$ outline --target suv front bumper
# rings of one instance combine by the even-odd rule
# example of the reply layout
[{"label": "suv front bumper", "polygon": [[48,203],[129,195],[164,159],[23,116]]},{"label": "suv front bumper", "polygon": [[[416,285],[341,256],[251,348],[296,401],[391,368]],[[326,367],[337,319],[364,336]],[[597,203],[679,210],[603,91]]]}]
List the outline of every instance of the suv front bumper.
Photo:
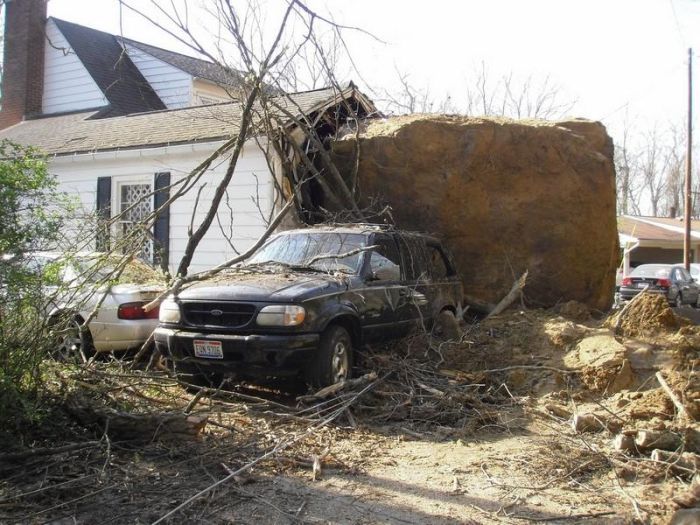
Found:
[{"label": "suv front bumper", "polygon": [[[185,362],[195,364],[213,372],[228,372],[253,375],[257,377],[266,376],[278,377],[295,375],[302,371],[312,359],[318,348],[320,340],[320,334],[258,335],[242,335],[194,332],[185,330],[161,328],[154,330],[154,338],[156,346],[163,355],[168,355],[176,362]],[[217,341],[221,343],[223,358],[206,358],[196,357],[194,351],[194,340]]]}]

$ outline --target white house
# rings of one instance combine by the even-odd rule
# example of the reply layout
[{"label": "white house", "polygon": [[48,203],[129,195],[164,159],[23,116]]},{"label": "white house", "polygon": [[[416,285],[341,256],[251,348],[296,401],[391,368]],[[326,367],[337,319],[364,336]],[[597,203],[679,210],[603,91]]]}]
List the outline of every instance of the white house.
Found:
[{"label": "white house", "polygon": [[[84,209],[96,211],[105,218],[129,209],[114,229],[126,228],[160,206],[169,197],[163,190],[147,200],[142,197],[172,184],[189,173],[239,130],[240,106],[236,101],[228,102],[239,77],[237,73],[200,59],[194,58],[57,19],[46,19],[46,0],[14,0],[6,4],[6,16],[2,110],[0,114],[0,138],[38,147],[49,156],[49,167],[63,190],[78,197]],[[207,269],[248,248],[262,233],[274,206],[274,179],[264,152],[265,136],[246,143],[217,218],[198,249],[190,271]],[[197,226],[226,167],[225,160],[213,162],[195,189],[173,203],[154,225],[152,245],[144,247],[144,255],[174,271],[184,251],[189,224]],[[295,112],[311,115],[334,114],[339,125],[339,106],[351,103],[362,116],[377,110],[352,84],[341,90],[329,88],[290,95]],[[97,246],[108,241],[97,236]]]}]

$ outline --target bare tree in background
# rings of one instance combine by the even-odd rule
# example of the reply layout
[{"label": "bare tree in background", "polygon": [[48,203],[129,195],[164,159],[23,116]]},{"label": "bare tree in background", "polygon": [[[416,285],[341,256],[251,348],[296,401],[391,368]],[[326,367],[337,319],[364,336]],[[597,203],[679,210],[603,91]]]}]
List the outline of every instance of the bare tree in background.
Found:
[{"label": "bare tree in background", "polygon": [[637,169],[638,152],[632,151],[632,147],[630,143],[630,124],[626,119],[622,129],[620,141],[615,144],[615,162],[617,177],[617,189],[618,213],[625,215],[630,214],[637,215],[641,215],[641,196],[643,188]]},{"label": "bare tree in background", "polygon": [[451,96],[449,94],[444,96],[441,100],[436,100],[433,96],[429,85],[423,88],[417,87],[411,84],[409,75],[400,71],[397,68],[396,72],[400,88],[395,91],[384,90],[384,94],[380,101],[384,106],[386,111],[391,114],[436,113],[457,113],[457,108],[453,105]]},{"label": "bare tree in background", "polygon": [[[622,214],[645,215],[664,217],[678,217],[683,215],[684,205],[683,193],[684,189],[686,152],[686,137],[684,127],[671,122],[666,125],[656,125],[650,131],[633,133],[634,126],[626,120],[615,143],[615,160],[617,176],[618,212]],[[697,217],[696,204],[697,199],[693,199],[692,215]]]},{"label": "bare tree in background", "polygon": [[672,123],[667,134],[667,141],[664,164],[666,168],[667,189],[665,199],[665,213],[670,216],[674,217],[681,213],[684,207],[684,200],[683,195],[684,191],[686,147],[686,134],[685,129]]},{"label": "bare tree in background", "polygon": [[519,78],[512,72],[493,79],[483,61],[479,70],[475,71],[466,90],[466,114],[471,115],[496,116],[519,118],[557,119],[565,117],[574,107],[577,101],[563,99],[561,88],[552,82],[549,75],[538,81],[531,75],[523,79]]},{"label": "bare tree in background", "polygon": [[378,101],[384,104],[387,112],[395,114],[420,113],[451,113],[475,116],[552,119],[563,118],[574,108],[576,101],[564,99],[560,87],[554,84],[548,76],[538,82],[532,75],[520,80],[513,72],[494,78],[489,72],[483,61],[470,77],[461,99],[449,93],[440,98],[434,96],[429,86],[423,87],[411,83],[408,74],[397,71],[399,86],[396,90],[384,90],[384,97]]}]

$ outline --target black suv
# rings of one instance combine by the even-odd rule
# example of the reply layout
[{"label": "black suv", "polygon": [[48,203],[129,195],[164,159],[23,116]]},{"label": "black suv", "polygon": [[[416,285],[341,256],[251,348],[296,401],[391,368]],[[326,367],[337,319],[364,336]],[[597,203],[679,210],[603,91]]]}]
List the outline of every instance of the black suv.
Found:
[{"label": "black suv", "polygon": [[324,386],[349,378],[353,364],[353,348],[403,337],[418,327],[428,330],[454,330],[462,296],[462,285],[451,256],[436,238],[422,234],[405,232],[374,225],[351,225],[286,231],[270,238],[250,259],[210,280],[196,284],[163,302],[160,308],[160,324],[154,335],[156,344],[163,354],[171,357],[178,372],[193,384],[211,384],[230,374],[240,377],[276,377],[301,375],[314,387]]}]

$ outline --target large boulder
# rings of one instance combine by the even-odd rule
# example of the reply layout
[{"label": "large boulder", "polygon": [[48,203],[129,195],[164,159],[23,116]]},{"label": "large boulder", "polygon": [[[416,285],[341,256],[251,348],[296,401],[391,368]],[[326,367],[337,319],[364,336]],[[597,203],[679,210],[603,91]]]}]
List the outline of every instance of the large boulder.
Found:
[{"label": "large boulder", "polygon": [[602,311],[611,305],[614,286],[614,273],[619,251],[616,223],[615,178],[612,141],[601,123],[583,120],[551,122],[421,115],[372,120],[364,124],[359,134],[360,150],[359,167],[355,164],[358,133],[349,133],[332,143],[333,160],[351,187],[355,171],[361,200],[376,209],[387,203],[398,227],[432,232],[444,239],[453,251],[464,282],[466,296],[475,303],[495,304],[509,291],[515,279],[528,269],[529,276],[524,295],[530,305],[551,306],[561,301],[575,300]]}]

